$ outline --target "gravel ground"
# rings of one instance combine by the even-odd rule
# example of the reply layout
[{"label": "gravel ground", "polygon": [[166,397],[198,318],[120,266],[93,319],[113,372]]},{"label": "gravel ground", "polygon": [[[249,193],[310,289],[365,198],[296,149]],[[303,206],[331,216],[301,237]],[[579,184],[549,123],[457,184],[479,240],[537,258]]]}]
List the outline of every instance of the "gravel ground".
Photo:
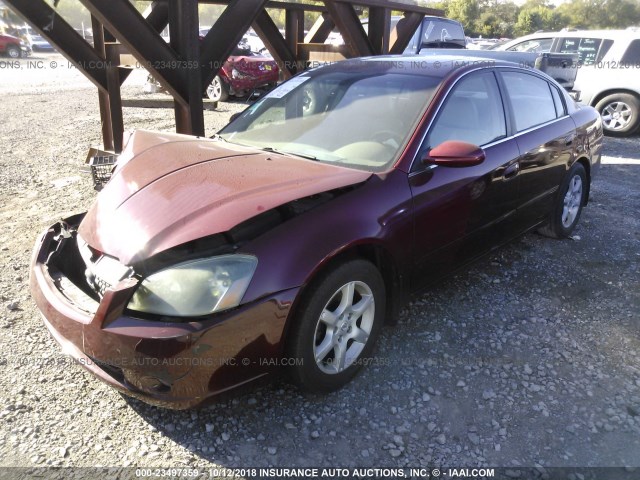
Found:
[{"label": "gravel ground", "polygon": [[[89,146],[101,142],[96,90],[72,73],[57,83],[25,73],[0,71],[2,106],[0,149],[0,292],[2,303],[0,318],[0,466],[213,466],[361,466],[640,466],[640,138],[605,139],[606,162],[593,186],[592,199],[572,240],[556,241],[530,234],[497,251],[411,302],[402,312],[398,326],[386,328],[378,342],[376,362],[341,391],[325,396],[304,396],[280,378],[230,395],[203,409],[179,412],[159,409],[122,396],[64,358],[43,325],[28,292],[28,265],[31,249],[39,232],[58,218],[87,208],[94,197],[88,178],[77,172]],[[138,83],[124,88],[126,126],[172,131],[172,109],[145,106],[171,106],[164,95],[144,96]],[[245,105],[237,101],[206,112],[206,125],[211,134]]]}]

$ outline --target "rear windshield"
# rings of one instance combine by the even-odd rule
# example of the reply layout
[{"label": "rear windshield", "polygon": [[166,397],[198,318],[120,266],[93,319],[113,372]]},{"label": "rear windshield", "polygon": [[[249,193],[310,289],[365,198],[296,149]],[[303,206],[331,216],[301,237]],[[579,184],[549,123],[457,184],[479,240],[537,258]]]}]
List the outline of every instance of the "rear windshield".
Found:
[{"label": "rear windshield", "polygon": [[441,42],[450,42],[454,40],[460,40],[464,41],[465,37],[463,29],[461,25],[455,22],[451,22],[434,19],[424,20],[422,43],[425,44]]}]

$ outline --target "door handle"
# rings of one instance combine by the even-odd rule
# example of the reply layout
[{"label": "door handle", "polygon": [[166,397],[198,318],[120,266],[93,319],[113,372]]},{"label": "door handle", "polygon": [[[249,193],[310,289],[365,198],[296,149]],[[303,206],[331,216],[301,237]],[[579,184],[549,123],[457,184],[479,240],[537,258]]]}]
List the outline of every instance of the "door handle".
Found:
[{"label": "door handle", "polygon": [[503,176],[505,179],[509,179],[514,177],[519,173],[520,169],[520,167],[519,162],[515,162],[506,167],[504,171]]}]

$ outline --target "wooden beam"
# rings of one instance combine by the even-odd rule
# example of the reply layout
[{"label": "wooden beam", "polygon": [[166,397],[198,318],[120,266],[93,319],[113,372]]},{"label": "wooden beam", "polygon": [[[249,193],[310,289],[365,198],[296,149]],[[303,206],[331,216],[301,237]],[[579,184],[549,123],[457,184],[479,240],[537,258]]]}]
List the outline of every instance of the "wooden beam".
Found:
[{"label": "wooden beam", "polygon": [[[282,9],[286,10],[289,9],[303,11],[326,12],[326,7],[319,5],[313,5],[301,3],[295,3],[280,1],[273,1],[271,0],[266,2],[265,8],[274,9]],[[210,4],[225,5],[230,3],[230,0],[200,0],[200,4]]]},{"label": "wooden beam", "polygon": [[444,11],[440,9],[436,9],[423,6],[414,1],[392,0],[335,0],[345,4],[369,7],[376,7],[387,8],[391,10],[398,10],[407,13],[420,13],[424,15],[444,16]]},{"label": "wooden beam", "polygon": [[148,23],[149,23],[156,32],[160,34],[167,26],[169,22],[169,5],[167,0],[156,0],[150,5],[143,15]]},{"label": "wooden beam", "polygon": [[118,39],[141,64],[150,71],[153,75],[181,104],[187,104],[187,80],[188,70],[184,68],[181,60],[171,48],[135,8],[129,0],[80,0],[83,5]]},{"label": "wooden beam", "polygon": [[[167,0],[156,0],[147,8],[143,14],[146,20],[159,35],[167,26],[169,21],[168,6]],[[123,84],[132,72],[134,70],[130,68],[122,68],[120,71],[120,76],[121,84]]]},{"label": "wooden beam", "polygon": [[336,24],[347,46],[355,57],[362,56],[369,56],[374,54],[374,50],[370,42],[359,18],[352,4],[351,3],[341,2],[334,0],[325,0],[325,4],[333,20]]},{"label": "wooden beam", "polygon": [[[113,123],[109,94],[109,90],[98,89],[99,103],[101,119],[101,125],[103,137],[103,146],[105,151],[114,151],[114,140]],[[101,57],[106,58],[105,38],[104,26],[93,16],[91,16],[94,47],[95,50]],[[122,110],[120,114],[122,117]]]},{"label": "wooden beam", "polygon": [[285,39],[294,56],[298,57],[298,44],[304,41],[304,12],[296,9],[297,10],[286,10],[285,15]]},{"label": "wooden beam", "polygon": [[304,39],[304,43],[324,43],[335,27],[335,23],[328,13],[322,13],[311,28]]},{"label": "wooden beam", "polygon": [[298,70],[303,68],[298,59],[291,50],[288,44],[269,15],[266,10],[262,10],[253,23],[253,28],[266,46],[272,54],[285,78],[288,78],[296,73]]},{"label": "wooden beam", "polygon": [[259,13],[263,11],[267,0],[232,0],[208,33],[202,42],[200,60],[202,67],[202,85],[209,85],[227,59],[233,51]]},{"label": "wooden beam", "polygon": [[413,13],[405,13],[405,16],[399,20],[394,31],[391,35],[391,40],[392,44],[390,48],[390,54],[402,54],[408,45],[413,35],[422,22],[425,14],[412,12]]},{"label": "wooden beam", "polygon": [[119,69],[120,55],[116,44],[105,44],[106,57],[108,65],[107,72],[108,99],[112,133],[113,137],[113,149],[115,153],[121,153],[123,148],[124,126],[123,112],[122,108],[120,68]]},{"label": "wooden beam", "polygon": [[388,8],[378,7],[370,7],[369,12],[369,17],[368,34],[369,40],[376,54],[385,54],[389,53],[389,41],[391,25],[391,12]]},{"label": "wooden beam", "polygon": [[174,107],[176,123],[176,132],[181,133],[201,136],[205,135],[202,96],[205,89],[201,79],[198,0],[180,0],[169,4],[170,45],[185,63],[185,69],[188,73],[186,77],[186,105],[174,100]]}]

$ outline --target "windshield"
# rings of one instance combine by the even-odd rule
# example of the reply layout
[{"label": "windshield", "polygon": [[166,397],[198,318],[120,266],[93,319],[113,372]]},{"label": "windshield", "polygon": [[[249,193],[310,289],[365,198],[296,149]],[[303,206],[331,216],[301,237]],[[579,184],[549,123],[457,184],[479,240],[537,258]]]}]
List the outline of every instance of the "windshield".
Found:
[{"label": "windshield", "polygon": [[295,77],[271,92],[248,109],[219,134],[226,141],[299,156],[322,162],[329,162],[371,171],[379,171],[389,167],[400,154],[432,96],[441,78],[397,73],[332,71],[324,72],[320,70]]}]

